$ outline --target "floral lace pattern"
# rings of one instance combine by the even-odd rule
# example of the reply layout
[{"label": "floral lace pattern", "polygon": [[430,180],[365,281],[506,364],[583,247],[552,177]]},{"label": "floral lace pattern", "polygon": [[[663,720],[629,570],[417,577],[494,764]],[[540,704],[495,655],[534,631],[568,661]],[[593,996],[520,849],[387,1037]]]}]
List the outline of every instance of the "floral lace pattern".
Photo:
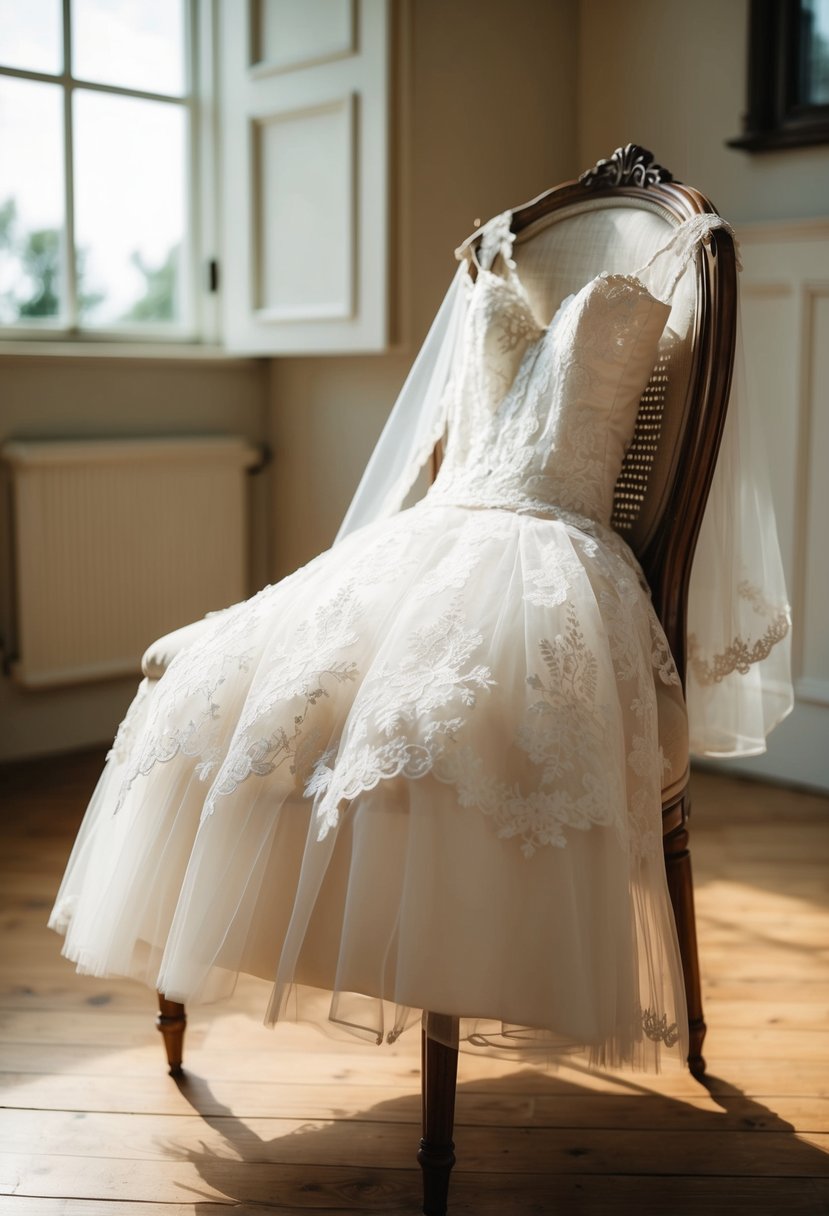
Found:
[{"label": "floral lace pattern", "polygon": [[[467,377],[449,402],[449,438],[440,472],[429,493],[431,500],[470,505],[497,505],[510,509],[563,508],[608,525],[612,508],[612,493],[625,448],[611,450],[606,434],[610,416],[618,407],[616,384],[647,327],[653,328],[652,309],[665,310],[635,278],[600,274],[581,292],[563,302],[548,328],[539,327],[523,292],[512,279],[481,271],[468,315],[469,340],[474,354]],[[640,395],[632,390],[625,399],[626,420],[621,423],[629,443]],[[652,359],[643,361],[642,389],[655,359],[655,340]]]},{"label": "floral lace pattern", "polygon": [[790,627],[788,607],[776,608],[767,601],[759,588],[744,578],[738,585],[739,598],[752,609],[757,619],[766,626],[759,635],[754,631],[735,637],[724,650],[709,657],[702,655],[698,640],[694,634],[688,634],[688,663],[698,683],[702,686],[718,683],[734,672],[746,674],[753,665],[768,656],[774,646],[786,637]]},{"label": "floral lace pattern", "polygon": [[642,1021],[643,1029],[647,1037],[653,1041],[657,1042],[661,1041],[669,1048],[674,1046],[680,1037],[677,1023],[668,1023],[667,1014],[660,1014],[649,1008],[642,1010]]},{"label": "floral lace pattern", "polygon": [[404,654],[393,663],[382,664],[365,680],[351,714],[348,741],[339,751],[334,768],[322,761],[305,792],[323,796],[317,811],[320,840],[338,823],[341,804],[355,797],[362,789],[373,788],[380,779],[396,776],[421,777],[431,771],[447,740],[454,741],[462,729],[466,713],[476,705],[480,694],[493,686],[492,672],[485,664],[472,660],[482,643],[482,634],[466,627],[459,604],[454,601],[434,622],[415,628],[408,639]]},{"label": "floral lace pattern", "polygon": [[[470,294],[463,355],[447,394],[449,441],[440,474],[423,503],[338,547],[342,562],[326,554],[275,587],[211,619],[198,643],[179,654],[141,712],[145,728],[134,733],[129,714],[112,749],[124,769],[121,799],[158,764],[186,756],[206,786],[202,817],[218,812],[244,781],[260,777],[294,797],[312,799],[319,840],[335,829],[350,801],[383,780],[432,778],[454,787],[460,805],[478,807],[503,839],[516,839],[527,858],[545,846],[565,847],[571,833],[607,827],[637,855],[660,848],[659,806],[663,764],[657,737],[656,686],[681,701],[678,678],[636,562],[624,542],[607,526],[617,458],[605,440],[609,417],[618,409],[618,385],[658,303],[637,276],[601,274],[561,305],[548,327],[539,326],[512,262],[508,213],[478,233],[478,276]],[[500,625],[498,599],[513,582],[524,617],[524,675],[515,669],[514,650],[522,625],[514,612]],[[497,749],[483,742],[498,706],[510,706]],[[449,511],[452,521],[445,545],[438,544]],[[532,525],[525,541],[519,517],[529,515]],[[506,274],[490,270],[500,254]],[[474,256],[468,241],[459,255]]]}]

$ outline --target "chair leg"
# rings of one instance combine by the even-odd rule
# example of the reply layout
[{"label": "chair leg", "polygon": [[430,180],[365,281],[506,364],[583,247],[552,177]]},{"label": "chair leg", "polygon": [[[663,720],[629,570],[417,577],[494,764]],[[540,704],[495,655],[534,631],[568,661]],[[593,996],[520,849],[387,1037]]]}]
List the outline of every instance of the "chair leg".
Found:
[{"label": "chair leg", "polygon": [[663,837],[668,885],[675,918],[682,962],[689,1022],[689,1069],[694,1077],[702,1077],[706,1066],[701,1050],[707,1027],[703,1015],[691,863],[688,841],[687,815],[689,810],[686,792],[681,825]]},{"label": "chair leg", "polygon": [[[455,1161],[453,1132],[458,1053],[458,1019],[452,1016],[425,1013],[422,1037],[422,1137],[417,1158],[423,1172],[423,1213],[427,1216],[446,1216],[450,1174]],[[433,1035],[441,1035],[439,1042]]]},{"label": "chair leg", "polygon": [[169,1075],[176,1077],[182,1075],[183,1042],[187,1019],[184,1005],[167,999],[159,992],[159,1012],[156,1018],[156,1025],[163,1037],[169,1068]]}]

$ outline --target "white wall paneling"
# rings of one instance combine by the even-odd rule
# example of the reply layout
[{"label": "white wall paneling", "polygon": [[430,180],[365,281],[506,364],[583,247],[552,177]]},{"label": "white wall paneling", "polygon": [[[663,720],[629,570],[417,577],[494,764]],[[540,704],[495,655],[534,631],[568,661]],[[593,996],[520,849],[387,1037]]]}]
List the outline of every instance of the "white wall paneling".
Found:
[{"label": "white wall paneling", "polygon": [[223,234],[221,269],[224,335],[230,349],[259,354],[335,353],[385,350],[388,332],[389,82],[389,0],[248,0],[243,4],[223,0],[219,7],[222,73],[221,131]]},{"label": "white wall paneling", "polygon": [[[829,562],[826,524],[829,519],[829,492],[826,466],[829,458],[829,295],[829,279],[822,283],[805,285],[803,303],[804,339],[804,387],[802,416],[805,483],[802,500],[802,559],[798,573],[798,591],[802,599],[799,640],[797,651],[797,694],[803,700],[829,708]],[[829,715],[827,711],[827,739],[829,735]]]},{"label": "white wall paneling", "polygon": [[356,23],[355,0],[254,0],[251,16],[251,66],[261,74],[301,68],[356,53]]},{"label": "white wall paneling", "polygon": [[829,478],[825,475],[829,449],[829,220],[745,226],[740,232],[744,269],[742,277],[743,325],[754,406],[764,431],[793,617],[792,649],[796,699],[795,712],[771,735],[767,755],[737,764],[748,771],[829,790],[829,545],[826,540],[829,517]]},{"label": "white wall paneling", "polygon": [[[255,219],[254,229],[255,317],[261,323],[287,321],[345,319],[354,317],[355,282],[354,188],[355,184],[354,95],[320,106],[270,115],[252,123]],[[326,256],[316,256],[319,232],[327,233]],[[317,151],[313,157],[307,155],[309,145]]]}]

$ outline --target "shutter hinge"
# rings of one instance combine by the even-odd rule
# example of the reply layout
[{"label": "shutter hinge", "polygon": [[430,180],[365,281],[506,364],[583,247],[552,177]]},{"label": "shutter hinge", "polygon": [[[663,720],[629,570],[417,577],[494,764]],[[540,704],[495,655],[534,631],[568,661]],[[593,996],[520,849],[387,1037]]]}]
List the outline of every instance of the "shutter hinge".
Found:
[{"label": "shutter hinge", "polygon": [[217,293],[219,285],[219,264],[217,260],[212,259],[208,261],[207,269],[208,271],[208,289],[209,293]]}]

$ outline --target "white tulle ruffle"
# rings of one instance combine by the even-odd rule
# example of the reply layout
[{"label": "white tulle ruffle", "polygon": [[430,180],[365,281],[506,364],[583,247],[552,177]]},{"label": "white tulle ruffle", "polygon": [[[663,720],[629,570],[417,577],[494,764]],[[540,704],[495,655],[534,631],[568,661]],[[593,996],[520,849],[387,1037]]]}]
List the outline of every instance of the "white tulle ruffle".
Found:
[{"label": "white tulle ruffle", "polygon": [[87,973],[132,975],[186,1003],[229,995],[240,970],[273,982],[269,1020],[299,1016],[380,1041],[393,1039],[425,1009],[459,1015],[466,1043],[506,1055],[580,1053],[593,1064],[656,1068],[664,1052],[682,1059],[688,1047],[683,982],[662,857],[656,691],[682,705],[676,677],[634,566],[595,537],[559,520],[425,504],[363,530],[288,579],[212,620],[206,635],[176,658],[163,680],[144,684],[120,733],[77,840],[50,924],[66,934],[65,954]]}]

